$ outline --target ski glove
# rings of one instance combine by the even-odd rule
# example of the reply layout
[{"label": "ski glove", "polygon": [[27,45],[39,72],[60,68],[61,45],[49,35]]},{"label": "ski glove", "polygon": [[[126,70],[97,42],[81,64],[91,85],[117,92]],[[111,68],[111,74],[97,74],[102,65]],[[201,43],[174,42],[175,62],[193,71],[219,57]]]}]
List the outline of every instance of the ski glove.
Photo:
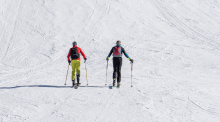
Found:
[{"label": "ski glove", "polygon": [[87,59],[88,58],[84,58],[85,62]]},{"label": "ski glove", "polygon": [[130,59],[131,63],[133,63],[133,59]]},{"label": "ski glove", "polygon": [[109,60],[110,57],[107,57],[106,60]]},{"label": "ski glove", "polygon": [[70,62],[72,61],[68,60],[69,65],[72,63]]}]

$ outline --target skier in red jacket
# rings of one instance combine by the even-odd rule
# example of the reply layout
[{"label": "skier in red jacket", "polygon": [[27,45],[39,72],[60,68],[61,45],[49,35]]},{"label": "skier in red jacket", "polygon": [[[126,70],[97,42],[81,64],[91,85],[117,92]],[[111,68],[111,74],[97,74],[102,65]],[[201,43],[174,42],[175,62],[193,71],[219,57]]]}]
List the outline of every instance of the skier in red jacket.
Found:
[{"label": "skier in red jacket", "polygon": [[[71,48],[70,49],[67,57],[69,65],[71,64],[72,66],[72,83],[74,87],[75,83],[75,76],[77,72],[77,86],[80,85],[80,65],[81,63],[80,58],[80,54],[83,56],[84,60],[88,60],[87,59],[85,55],[80,47],[77,47],[77,42],[74,41],[73,43],[73,47]],[[71,56],[71,60],[70,58]]]}]

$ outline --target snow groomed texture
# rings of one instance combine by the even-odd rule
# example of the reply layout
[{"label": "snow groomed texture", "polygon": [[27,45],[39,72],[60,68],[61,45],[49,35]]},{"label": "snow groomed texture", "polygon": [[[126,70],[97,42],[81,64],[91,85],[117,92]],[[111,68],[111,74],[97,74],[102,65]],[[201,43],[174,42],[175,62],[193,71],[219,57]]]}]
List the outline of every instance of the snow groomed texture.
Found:
[{"label": "snow groomed texture", "polygon": [[[220,2],[216,0],[107,0],[0,0],[0,122],[90,122],[94,121],[101,122],[108,122],[112,121],[123,122],[220,122],[220,86],[219,82],[220,76],[220,48],[219,44],[220,34]],[[123,60],[120,89],[115,88],[110,89],[104,85],[106,81],[106,56],[117,40],[121,40],[123,46],[131,58],[135,59],[132,75],[133,76],[132,83],[133,87],[131,89],[131,66],[129,61],[123,56]],[[63,85],[65,81],[68,62],[67,63],[66,57],[69,50],[72,46],[72,41],[76,41],[78,46],[82,49],[87,57],[87,70],[89,86],[86,86],[86,72],[83,62],[81,62],[81,81],[82,85],[76,90],[68,87],[72,85],[71,76],[71,66],[67,80],[67,86]],[[112,77],[113,69],[112,58],[108,61],[107,80],[107,86],[112,85]]]}]

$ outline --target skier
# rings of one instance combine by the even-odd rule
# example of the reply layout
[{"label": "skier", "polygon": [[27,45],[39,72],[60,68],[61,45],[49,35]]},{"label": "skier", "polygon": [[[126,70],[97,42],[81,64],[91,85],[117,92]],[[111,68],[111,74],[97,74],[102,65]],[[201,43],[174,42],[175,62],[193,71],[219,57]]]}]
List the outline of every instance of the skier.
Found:
[{"label": "skier", "polygon": [[[81,54],[86,62],[87,59],[85,55],[79,46],[78,48],[77,46],[77,42],[74,41],[72,44],[73,44],[73,48],[70,48],[69,52],[67,56],[68,62],[70,66],[71,63],[72,67],[72,82],[73,88],[74,86],[77,85],[77,88],[80,84],[80,65],[81,63],[80,58],[80,54]],[[77,84],[76,84],[75,83],[75,77],[77,71]],[[71,61],[70,59],[71,56]]]},{"label": "skier", "polygon": [[131,62],[132,63],[133,63],[133,59],[130,59],[130,58],[123,47],[121,46],[121,42],[119,39],[116,43],[116,46],[113,47],[110,52],[106,59],[108,61],[110,57],[112,54],[113,52],[113,69],[114,67],[113,76],[113,86],[115,86],[116,76],[117,78],[117,87],[120,87],[121,78],[121,74],[122,60],[122,53],[124,53],[124,54]]}]

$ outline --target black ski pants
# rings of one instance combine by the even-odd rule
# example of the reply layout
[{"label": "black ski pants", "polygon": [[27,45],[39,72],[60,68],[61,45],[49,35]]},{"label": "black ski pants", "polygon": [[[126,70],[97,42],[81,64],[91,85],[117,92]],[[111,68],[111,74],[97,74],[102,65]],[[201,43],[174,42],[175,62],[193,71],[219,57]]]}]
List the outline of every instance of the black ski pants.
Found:
[{"label": "black ski pants", "polygon": [[113,79],[116,79],[117,77],[117,82],[120,83],[121,81],[121,72],[122,62],[122,58],[120,57],[114,57],[113,60],[113,70],[114,68],[113,75]]}]

